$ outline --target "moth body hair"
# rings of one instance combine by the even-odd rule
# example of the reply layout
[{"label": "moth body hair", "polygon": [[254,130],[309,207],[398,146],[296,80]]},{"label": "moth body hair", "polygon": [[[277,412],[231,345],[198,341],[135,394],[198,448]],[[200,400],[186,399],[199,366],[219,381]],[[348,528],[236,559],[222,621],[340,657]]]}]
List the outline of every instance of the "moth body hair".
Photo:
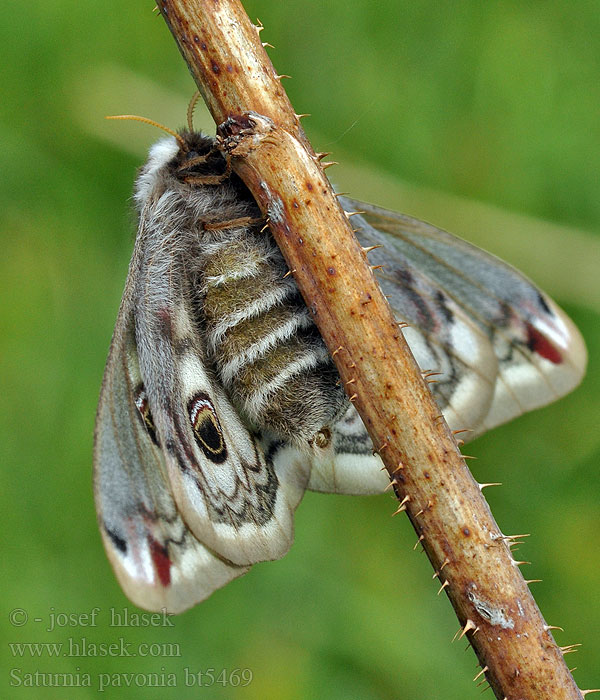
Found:
[{"label": "moth body hair", "polygon": [[[140,218],[140,233],[144,236],[145,274],[140,277],[138,293],[148,300],[152,308],[175,320],[179,304],[194,309],[195,329],[175,328],[179,340],[201,338],[205,359],[220,380],[240,414],[254,427],[307,449],[316,449],[315,437],[344,414],[348,405],[332,360],[308,312],[293,277],[283,278],[288,265],[268,231],[262,231],[261,214],[251,195],[236,175],[230,175],[218,184],[202,184],[201,178],[224,174],[227,163],[215,149],[213,140],[193,132],[180,132],[188,151],[183,150],[173,137],[164,138],[153,145],[136,181],[134,199]],[[200,156],[207,156],[186,169],[186,163]],[[169,284],[155,284],[156,279],[169,280]],[[244,218],[254,223],[235,224]]]}]

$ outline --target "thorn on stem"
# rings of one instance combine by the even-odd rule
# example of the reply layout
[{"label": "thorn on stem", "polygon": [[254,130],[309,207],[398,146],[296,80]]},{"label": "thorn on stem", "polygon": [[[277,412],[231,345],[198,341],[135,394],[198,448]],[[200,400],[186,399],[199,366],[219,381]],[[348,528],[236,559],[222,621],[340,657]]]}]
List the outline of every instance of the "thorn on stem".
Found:
[{"label": "thorn on stem", "polygon": [[459,639],[459,640],[463,638],[469,631],[474,630],[474,635],[478,630],[479,629],[476,625],[472,620],[468,619],[460,634]]},{"label": "thorn on stem", "polygon": [[560,647],[559,648],[563,655],[564,655],[578,651],[578,648],[582,646],[582,644],[580,643],[575,643],[577,644],[573,644]]},{"label": "thorn on stem", "polygon": [[398,508],[397,509],[393,514],[392,512],[392,517],[396,515],[401,512],[405,511],[407,506],[406,505],[410,500],[410,496],[406,495],[404,498],[400,503]]},{"label": "thorn on stem", "polygon": [[389,483],[386,486],[384,490],[384,492],[386,492],[391,489],[399,483],[395,480],[397,479],[391,479]]},{"label": "thorn on stem", "polygon": [[413,551],[415,551],[420,543],[425,539],[425,537],[424,535],[420,535],[420,536],[415,544],[413,548]]},{"label": "thorn on stem", "polygon": [[448,580],[445,580],[444,582],[438,591],[437,595],[439,595],[444,589],[450,585]]},{"label": "thorn on stem", "polygon": [[487,672],[488,668],[488,667],[486,664],[481,670],[474,678],[473,681],[474,682]]},{"label": "thorn on stem", "polygon": [[378,248],[382,248],[383,246],[379,244],[370,246],[364,247],[362,247],[362,251],[366,254],[367,254],[373,250]]}]

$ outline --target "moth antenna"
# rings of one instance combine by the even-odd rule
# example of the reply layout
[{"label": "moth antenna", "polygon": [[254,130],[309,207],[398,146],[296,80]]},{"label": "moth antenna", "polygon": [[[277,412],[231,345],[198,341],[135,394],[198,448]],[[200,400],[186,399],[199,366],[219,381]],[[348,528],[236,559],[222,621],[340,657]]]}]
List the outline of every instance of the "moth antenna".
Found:
[{"label": "moth antenna", "polygon": [[142,122],[156,127],[173,136],[179,144],[182,150],[187,151],[188,149],[184,139],[177,132],[151,119],[135,115],[111,115],[104,118],[114,120],[129,120]]},{"label": "moth antenna", "polygon": [[187,110],[187,124],[190,132],[194,132],[193,123],[193,116],[195,108],[200,97],[200,92],[196,91],[192,97],[189,103]]}]

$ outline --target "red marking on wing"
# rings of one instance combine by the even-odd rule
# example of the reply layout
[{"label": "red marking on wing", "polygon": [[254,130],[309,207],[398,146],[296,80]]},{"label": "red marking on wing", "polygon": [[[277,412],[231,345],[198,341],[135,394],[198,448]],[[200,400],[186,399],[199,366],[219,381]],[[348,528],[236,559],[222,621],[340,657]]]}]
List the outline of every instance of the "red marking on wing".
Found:
[{"label": "red marking on wing", "polygon": [[549,339],[533,326],[529,323],[526,324],[528,337],[527,340],[527,346],[531,350],[554,364],[561,364],[563,361],[562,353],[553,345]]},{"label": "red marking on wing", "polygon": [[166,588],[171,583],[170,569],[172,563],[165,548],[161,545],[154,538],[149,537],[150,550],[153,562],[160,581]]}]

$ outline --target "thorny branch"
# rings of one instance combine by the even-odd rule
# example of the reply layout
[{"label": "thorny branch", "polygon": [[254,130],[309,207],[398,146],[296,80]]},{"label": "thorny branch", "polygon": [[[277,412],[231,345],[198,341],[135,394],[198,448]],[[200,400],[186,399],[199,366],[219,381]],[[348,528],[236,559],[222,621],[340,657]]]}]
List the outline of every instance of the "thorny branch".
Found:
[{"label": "thorny branch", "polygon": [[511,554],[509,546],[517,540],[500,533],[478,485],[472,477],[389,308],[360,247],[323,171],[325,165],[311,148],[259,38],[260,27],[253,26],[238,0],[160,0],[159,7],[217,124],[222,146],[232,157],[233,167],[255,196],[284,255],[325,342],[334,357],[342,379],[386,467],[400,503],[398,512],[405,510],[411,522],[458,617],[463,632],[475,650],[485,676],[498,698],[513,700],[564,700],[582,697],[563,659],[563,650],[557,646]]}]

